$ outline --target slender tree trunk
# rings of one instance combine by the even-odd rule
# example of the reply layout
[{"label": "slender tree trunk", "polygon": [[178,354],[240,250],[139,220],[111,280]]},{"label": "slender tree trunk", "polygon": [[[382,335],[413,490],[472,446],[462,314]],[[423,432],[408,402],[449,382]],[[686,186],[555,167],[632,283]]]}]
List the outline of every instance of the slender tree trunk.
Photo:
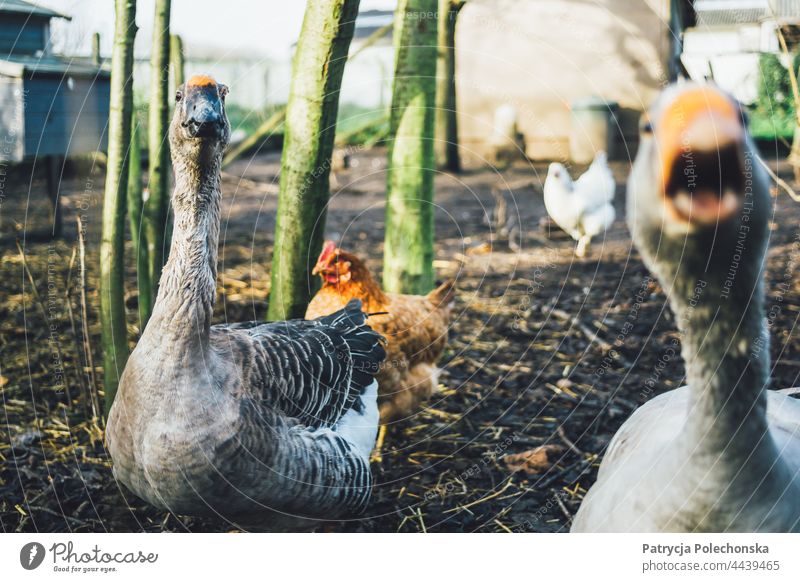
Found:
[{"label": "slender tree trunk", "polygon": [[172,71],[173,87],[173,93],[178,87],[184,83],[185,77],[184,55],[182,39],[179,35],[171,35],[170,50],[171,52],[170,59]]},{"label": "slender tree trunk", "polygon": [[130,140],[133,99],[132,75],[133,69],[133,48],[136,31],[135,16],[136,0],[115,0],[115,31],[112,62],[107,171],[102,216],[102,232],[100,252],[100,283],[102,340],[105,398],[107,412],[114,399],[120,376],[129,355],[124,300],[124,249],[125,207],[128,177],[128,163],[127,154]]},{"label": "slender tree trunk", "polygon": [[138,121],[135,109],[132,113],[131,138],[129,172],[127,194],[127,207],[129,218],[133,251],[136,259],[136,265],[138,296],[139,329],[143,332],[152,311],[153,302],[148,260],[146,237],[142,227],[143,203],[142,189],[141,154]]},{"label": "slender tree trunk", "polygon": [[438,47],[436,101],[436,132],[435,151],[437,167],[453,172],[460,172],[460,163],[458,147],[458,137],[455,74],[455,37],[457,16],[465,2],[457,0],[439,0]]},{"label": "slender tree trunk", "polygon": [[148,268],[154,302],[169,240],[166,239],[169,202],[169,174],[170,166],[167,133],[170,100],[168,95],[170,42],[169,24],[170,18],[170,0],[156,0],[151,56],[151,76],[148,133],[149,166],[148,179],[149,197],[145,204],[144,231],[148,249]]},{"label": "slender tree trunk", "polygon": [[780,28],[777,30],[780,45],[783,53],[786,57],[788,61],[788,67],[789,79],[792,92],[792,98],[794,106],[795,124],[792,143],[788,160],[793,169],[795,183],[800,182],[800,84],[797,77],[800,76],[800,67],[797,67],[798,60],[795,55],[790,53],[784,36]]},{"label": "slender tree trunk", "polygon": [[339,94],[344,67],[353,33],[359,0],[315,0],[307,3],[300,37],[294,58],[289,100],[286,115],[275,245],[272,268],[268,319],[275,320],[303,317],[315,282],[310,273],[322,245],[329,192],[329,173],[335,134]]},{"label": "slender tree trunk", "polygon": [[438,0],[399,0],[395,18],[395,46],[396,54],[394,82],[390,120],[390,133],[383,282],[386,291],[419,294],[428,292],[434,284],[433,261],[433,194],[435,87],[437,52],[437,21],[425,15],[436,14]]}]

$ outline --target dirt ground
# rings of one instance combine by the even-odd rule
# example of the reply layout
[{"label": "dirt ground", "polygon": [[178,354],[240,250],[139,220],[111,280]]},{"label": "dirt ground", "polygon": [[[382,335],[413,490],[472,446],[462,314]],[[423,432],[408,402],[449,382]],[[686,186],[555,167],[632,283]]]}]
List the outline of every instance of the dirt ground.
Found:
[{"label": "dirt ground", "polygon": [[[321,531],[429,532],[448,531],[565,531],[594,477],[605,446],[623,421],[645,400],[682,384],[684,365],[669,345],[677,333],[662,290],[649,276],[631,242],[623,220],[625,163],[613,167],[619,180],[616,223],[605,239],[596,241],[584,261],[572,257],[573,241],[544,223],[542,195],[546,166],[520,164],[506,169],[472,168],[457,176],[442,174],[436,177],[436,267],[439,278],[458,277],[459,292],[438,394],[422,412],[389,428],[381,462],[372,464],[377,483],[367,513],[356,520],[326,523]],[[43,182],[6,184],[0,221],[4,238],[0,246],[0,425],[0,523],[3,531],[232,531],[235,525],[174,515],[147,506],[113,480],[100,426],[87,419],[89,385],[100,382],[97,273],[102,175],[95,173],[65,179],[62,188],[65,235],[54,244],[32,240],[35,231],[42,231]],[[234,164],[225,174],[217,322],[259,319],[265,316],[276,204],[278,157],[269,155]],[[796,328],[800,305],[800,283],[794,273],[798,263],[800,206],[783,194],[777,198],[767,277],[772,327],[773,377],[777,386],[800,385],[800,340]],[[382,252],[385,173],[385,151],[354,152],[352,168],[336,173],[326,233],[365,258],[378,273]],[[84,336],[76,217],[80,214],[87,233],[86,342]],[[127,277],[129,329],[132,346],[138,332],[132,264]],[[512,455],[543,447],[522,466]],[[780,302],[771,298],[781,282],[789,285]],[[16,248],[14,231],[20,238],[25,261]]]}]

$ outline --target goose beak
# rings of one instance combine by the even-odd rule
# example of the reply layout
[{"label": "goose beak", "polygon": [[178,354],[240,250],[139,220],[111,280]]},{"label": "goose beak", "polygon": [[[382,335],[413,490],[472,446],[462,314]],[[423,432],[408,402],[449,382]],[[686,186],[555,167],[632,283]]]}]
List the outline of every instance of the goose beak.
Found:
[{"label": "goose beak", "polygon": [[743,200],[745,166],[744,159],[745,131],[739,108],[725,95],[710,86],[688,90],[680,95],[665,109],[656,130],[663,193],[669,217],[673,220],[699,226],[712,226],[730,219],[739,213]]},{"label": "goose beak", "polygon": [[221,138],[224,132],[224,118],[222,100],[223,92],[214,80],[209,77],[201,75],[195,75],[189,79],[185,86],[184,107],[184,118],[182,124],[186,131],[188,136],[192,138]]}]

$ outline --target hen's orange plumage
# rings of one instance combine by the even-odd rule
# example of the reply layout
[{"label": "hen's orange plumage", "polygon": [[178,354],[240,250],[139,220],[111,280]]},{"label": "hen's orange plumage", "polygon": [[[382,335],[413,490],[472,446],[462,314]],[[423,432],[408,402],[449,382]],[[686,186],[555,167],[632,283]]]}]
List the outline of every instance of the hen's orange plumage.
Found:
[{"label": "hen's orange plumage", "polygon": [[385,423],[405,417],[414,411],[421,402],[429,398],[438,385],[438,369],[436,364],[446,346],[451,304],[454,293],[454,281],[448,281],[427,295],[423,296],[385,293],[362,261],[355,255],[337,248],[333,242],[326,242],[313,273],[322,276],[323,286],[310,303],[306,313],[307,320],[335,312],[354,298],[362,299],[364,312],[380,315],[370,316],[368,322],[371,327],[385,336],[388,342],[386,359],[377,378],[379,387],[381,421]]}]

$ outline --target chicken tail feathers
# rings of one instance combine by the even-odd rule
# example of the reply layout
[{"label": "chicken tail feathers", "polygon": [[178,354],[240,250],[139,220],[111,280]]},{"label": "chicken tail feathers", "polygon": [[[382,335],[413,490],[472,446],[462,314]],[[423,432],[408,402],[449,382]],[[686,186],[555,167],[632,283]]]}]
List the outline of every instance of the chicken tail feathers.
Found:
[{"label": "chicken tail feathers", "polygon": [[428,294],[426,298],[438,307],[450,307],[454,299],[456,290],[455,286],[456,282],[455,279],[449,279]]}]

